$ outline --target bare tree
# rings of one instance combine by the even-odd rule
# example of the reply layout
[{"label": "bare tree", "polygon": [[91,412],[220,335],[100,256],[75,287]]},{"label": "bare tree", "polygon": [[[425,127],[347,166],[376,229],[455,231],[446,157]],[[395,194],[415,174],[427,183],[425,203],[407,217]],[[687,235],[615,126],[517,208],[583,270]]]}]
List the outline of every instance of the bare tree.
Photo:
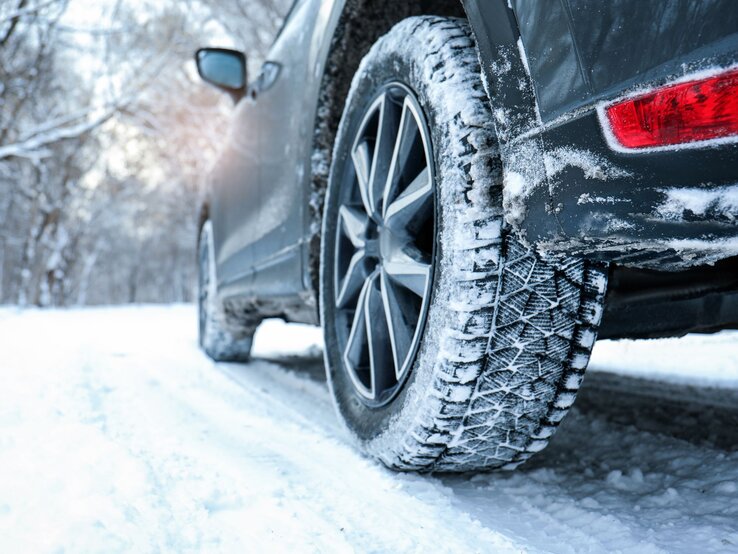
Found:
[{"label": "bare tree", "polygon": [[72,0],[16,0],[0,5],[0,297],[0,302],[43,305],[192,301],[195,281],[195,228],[204,177],[218,149],[231,107],[229,101],[197,81],[191,56],[198,45],[224,41],[248,51],[253,64],[259,62],[280,25],[289,0],[165,0],[133,6],[124,2],[110,2],[96,28],[81,28],[63,17]]}]

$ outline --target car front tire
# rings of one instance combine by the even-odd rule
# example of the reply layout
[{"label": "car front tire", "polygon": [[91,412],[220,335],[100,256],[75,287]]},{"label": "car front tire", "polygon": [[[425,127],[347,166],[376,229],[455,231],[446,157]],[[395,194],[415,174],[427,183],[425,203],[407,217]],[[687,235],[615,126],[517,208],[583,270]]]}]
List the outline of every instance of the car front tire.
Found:
[{"label": "car front tire", "polygon": [[199,344],[206,354],[215,361],[232,362],[241,362],[249,360],[253,334],[253,329],[231,324],[217,293],[216,276],[216,266],[214,256],[214,245],[211,223],[208,219],[203,225],[200,232],[198,247],[198,298]]}]

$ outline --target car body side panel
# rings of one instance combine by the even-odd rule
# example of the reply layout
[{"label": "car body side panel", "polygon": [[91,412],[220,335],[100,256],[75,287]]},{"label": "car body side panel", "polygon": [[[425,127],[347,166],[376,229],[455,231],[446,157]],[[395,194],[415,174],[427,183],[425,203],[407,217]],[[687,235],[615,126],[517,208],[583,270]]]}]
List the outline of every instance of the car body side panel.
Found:
[{"label": "car body side panel", "polygon": [[256,237],[257,267],[254,284],[260,296],[280,296],[302,290],[302,259],[300,247],[303,236],[303,223],[307,206],[305,195],[306,188],[305,159],[310,157],[305,147],[309,142],[304,106],[306,99],[295,83],[308,83],[308,52],[319,4],[314,0],[298,0],[268,56],[255,90],[256,96],[258,125],[262,130],[260,137],[260,186],[262,194],[260,237]]},{"label": "car body side panel", "polygon": [[[249,98],[241,101],[254,103],[246,118],[238,123],[242,129],[259,128],[258,146],[246,156],[258,165],[258,195],[250,198],[254,205],[246,208],[251,221],[241,228],[229,227],[240,235],[236,242],[248,244],[251,255],[247,266],[241,265],[241,273],[229,272],[230,266],[245,261],[243,257],[222,260],[222,268],[218,267],[221,296],[226,297],[247,296],[263,298],[285,298],[299,295],[310,286],[306,268],[307,254],[306,238],[309,232],[308,205],[312,135],[321,75],[330,44],[330,38],[344,1],[298,0],[270,51],[261,74],[251,88]],[[222,202],[236,199],[234,194],[222,189],[216,192]],[[236,188],[248,185],[236,180],[229,185]],[[221,172],[227,165],[221,161]],[[237,277],[229,279],[225,275]]]},{"label": "car body side panel", "polygon": [[541,2],[529,2],[514,0],[513,6],[526,56],[526,60],[535,90],[541,117],[545,121],[560,114],[570,105],[587,101],[591,94],[591,88],[579,62],[579,55],[571,33],[570,21],[566,3],[559,0],[553,0]]},{"label": "car body side panel", "polygon": [[258,232],[260,199],[259,182],[258,129],[254,115],[256,108],[255,104],[250,98],[244,98],[236,107],[224,149],[209,176],[210,201],[209,211],[212,222],[217,270],[219,284],[249,279],[255,261],[253,243],[249,238]]},{"label": "car body side panel", "polygon": [[213,219],[224,220],[220,230],[222,256],[218,258],[219,289],[223,297],[245,296],[262,298],[296,296],[306,289],[304,244],[307,233],[306,211],[309,199],[310,148],[320,79],[315,75],[316,59],[320,58],[320,49],[327,49],[324,38],[334,3],[317,0],[298,0],[270,51],[261,73],[250,87],[248,97],[239,101],[233,135],[214,172]]}]

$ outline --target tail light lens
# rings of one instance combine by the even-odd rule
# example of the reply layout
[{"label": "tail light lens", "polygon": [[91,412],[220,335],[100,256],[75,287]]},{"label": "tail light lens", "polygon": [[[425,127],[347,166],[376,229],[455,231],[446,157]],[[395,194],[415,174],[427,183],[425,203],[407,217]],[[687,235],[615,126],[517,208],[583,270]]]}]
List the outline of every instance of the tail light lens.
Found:
[{"label": "tail light lens", "polygon": [[615,139],[625,148],[638,149],[676,145],[722,138],[738,135],[738,70],[732,70],[708,78],[684,82],[664,87],[607,107],[605,112]]}]

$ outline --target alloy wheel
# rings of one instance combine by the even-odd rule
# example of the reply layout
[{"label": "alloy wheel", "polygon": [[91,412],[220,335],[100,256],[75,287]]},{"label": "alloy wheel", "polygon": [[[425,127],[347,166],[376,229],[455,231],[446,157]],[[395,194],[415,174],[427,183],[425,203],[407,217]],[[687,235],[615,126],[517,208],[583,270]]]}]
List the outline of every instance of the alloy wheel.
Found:
[{"label": "alloy wheel", "polygon": [[350,151],[350,161],[341,186],[335,247],[334,282],[338,337],[343,363],[361,400],[371,406],[380,406],[390,402],[401,388],[411,369],[422,333],[431,294],[435,251],[435,185],[430,137],[423,112],[412,92],[401,83],[392,83],[383,87],[364,114]]}]

